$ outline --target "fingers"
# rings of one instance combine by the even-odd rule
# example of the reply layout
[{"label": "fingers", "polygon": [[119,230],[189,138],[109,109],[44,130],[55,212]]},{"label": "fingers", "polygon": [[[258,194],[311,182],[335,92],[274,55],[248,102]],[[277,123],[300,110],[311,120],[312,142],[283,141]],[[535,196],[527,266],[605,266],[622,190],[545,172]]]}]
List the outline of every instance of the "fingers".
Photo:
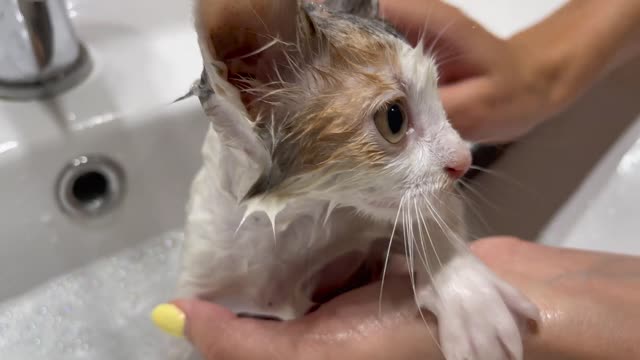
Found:
[{"label": "fingers", "polygon": [[458,10],[454,7],[440,1],[408,0],[399,1],[395,0],[380,0],[380,13],[382,17],[393,24],[400,30],[406,34],[410,41],[417,43],[423,36],[433,33],[439,33],[447,24],[459,17]]},{"label": "fingers", "polygon": [[473,141],[480,141],[492,134],[493,130],[487,123],[487,114],[491,114],[490,85],[488,79],[480,77],[467,80],[449,85],[444,86],[439,89],[442,102],[446,112],[454,128],[459,131],[463,138]]},{"label": "fingers", "polygon": [[429,46],[428,40],[443,41],[456,49],[470,50],[474,52],[485,50],[482,43],[488,38],[494,37],[475,21],[467,16],[458,8],[439,0],[426,1],[422,0],[380,0],[380,15],[405,34],[409,40],[415,45],[421,40],[425,40],[425,45]]},{"label": "fingers", "polygon": [[[297,336],[282,323],[238,318],[227,309],[212,303],[195,300],[180,300],[170,304],[160,305],[154,312],[153,319],[157,326],[175,336],[186,336],[206,360],[214,359],[219,360],[286,359],[295,358],[293,342]],[[157,314],[162,312],[166,314]]]}]

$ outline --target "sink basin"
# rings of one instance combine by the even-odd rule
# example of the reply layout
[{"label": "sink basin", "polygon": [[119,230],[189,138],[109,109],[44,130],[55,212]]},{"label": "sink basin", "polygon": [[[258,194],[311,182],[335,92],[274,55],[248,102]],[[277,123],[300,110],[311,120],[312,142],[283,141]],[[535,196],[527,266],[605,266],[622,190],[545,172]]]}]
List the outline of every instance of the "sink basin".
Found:
[{"label": "sink basin", "polygon": [[[200,164],[200,149],[208,124],[195,97],[174,103],[200,75],[201,61],[190,22],[191,0],[73,0],[68,2],[75,27],[93,59],[93,72],[83,84],[55,98],[44,101],[20,102],[0,101],[0,212],[0,243],[0,356],[3,360],[162,359],[162,335],[150,326],[147,316],[153,306],[171,296],[186,201],[191,181]],[[614,210],[629,216],[617,216],[604,211],[626,194],[618,191],[620,184],[631,191],[637,182],[637,145],[631,146],[640,135],[640,107],[636,98],[640,77],[639,64],[632,64],[601,83],[577,105],[514,146],[491,168],[496,174],[481,175],[472,182],[484,199],[474,199],[483,220],[474,224],[475,234],[511,234],[554,245],[592,247],[632,252],[630,240],[613,249],[602,236],[612,218],[625,222],[626,239],[632,239],[632,200]],[[557,0],[519,2],[527,11],[518,10],[504,0],[498,12],[494,0],[472,2],[451,0],[500,36],[507,36],[547,14],[565,1]],[[590,233],[589,244],[577,241]]]},{"label": "sink basin", "polygon": [[93,72],[82,84],[52,99],[26,102],[0,101],[0,224],[0,358],[4,360],[135,359],[159,359],[163,350],[149,339],[161,335],[149,325],[148,314],[152,306],[167,299],[175,283],[168,260],[175,258],[183,224],[185,203],[192,179],[200,164],[200,149],[208,124],[197,99],[191,98],[172,104],[174,100],[184,95],[201,73],[201,58],[191,26],[190,1],[115,0],[111,1],[74,0],[68,2],[74,25],[91,56]]},{"label": "sink basin", "polygon": [[[170,297],[175,282],[176,259],[184,214],[184,207],[191,181],[200,164],[200,149],[208,123],[196,98],[190,98],[170,106],[164,105],[138,114],[115,116],[108,121],[81,131],[82,135],[60,131],[45,142],[4,146],[0,198],[5,214],[0,227],[3,250],[0,255],[0,358],[13,360],[30,359],[66,360],[71,359],[160,359],[162,352],[160,335],[147,319],[152,307]],[[96,198],[109,186],[121,189],[121,201],[109,208],[107,213],[90,216],[66,211],[59,201],[60,176],[72,161],[85,158],[98,160],[107,158],[120,169],[122,176],[102,179],[109,184],[93,190],[82,189],[95,183],[82,184],[77,176],[74,190],[69,194],[81,200]],[[102,168],[87,169],[96,176]]]},{"label": "sink basin", "polygon": [[[184,211],[184,203],[191,179],[199,164],[199,152],[207,123],[197,101],[191,100],[171,106],[173,101],[186,93],[201,71],[201,59],[191,27],[188,1],[167,1],[160,4],[152,1],[99,1],[77,0],[68,3],[77,32],[89,51],[93,64],[93,71],[87,80],[77,87],[53,99],[24,102],[0,101],[0,198],[4,215],[0,223],[0,238],[4,243],[0,258],[0,300],[16,295],[46,280],[173,227],[180,226]],[[60,209],[56,187],[64,169],[77,158],[89,155],[106,157],[122,168],[124,200],[116,210],[99,219],[87,223],[66,215]],[[32,266],[24,266],[26,258]],[[155,16],[148,16],[151,8]]]},{"label": "sink basin", "polygon": [[[3,154],[0,201],[7,215],[2,218],[0,239],[5,242],[0,258],[0,300],[22,292],[44,281],[122,249],[167,230],[181,226],[185,201],[191,181],[199,165],[199,153],[207,122],[195,98],[180,103],[137,115],[113,117],[109,122],[83,131],[81,136],[61,132],[46,142],[35,144],[18,143],[17,148],[7,148]],[[69,163],[86,155],[106,157],[119,166],[123,174],[123,179],[106,179],[111,187],[120,181],[123,194],[122,202],[107,214],[88,220],[81,216],[64,212],[58,195],[59,179]]]},{"label": "sink basin", "polygon": [[614,252],[640,256],[640,245],[638,217],[638,209],[640,202],[640,144],[640,116],[639,116],[598,163],[589,176],[546,226],[541,233],[538,240],[542,243],[550,245],[571,247],[592,250]]}]

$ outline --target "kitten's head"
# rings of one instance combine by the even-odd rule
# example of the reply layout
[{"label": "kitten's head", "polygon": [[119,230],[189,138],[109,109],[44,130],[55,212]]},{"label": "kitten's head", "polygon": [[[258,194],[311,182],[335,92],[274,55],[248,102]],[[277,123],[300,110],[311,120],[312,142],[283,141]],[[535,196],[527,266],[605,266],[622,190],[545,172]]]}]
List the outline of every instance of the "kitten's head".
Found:
[{"label": "kitten's head", "polygon": [[[412,47],[391,28],[379,20],[340,13],[315,5],[302,6],[295,0],[240,0],[234,9],[222,9],[216,5],[201,5],[200,34],[207,33],[202,52],[209,52],[218,63],[207,70],[212,87],[218,96],[233,98],[243,115],[238,126],[251,126],[256,146],[268,155],[263,174],[247,194],[247,198],[270,196],[285,198],[309,196],[351,205],[368,214],[389,219],[395,217],[399,203],[404,195],[431,197],[446,193],[456,179],[466,171],[470,163],[469,149],[449,123],[438,96],[436,65],[432,57],[424,53],[422,46]],[[226,25],[216,28],[206,24],[207,19],[216,18],[215,11],[242,11],[243,5],[251,10],[242,12],[249,22],[226,21]],[[218,131],[229,131],[227,126]]]}]

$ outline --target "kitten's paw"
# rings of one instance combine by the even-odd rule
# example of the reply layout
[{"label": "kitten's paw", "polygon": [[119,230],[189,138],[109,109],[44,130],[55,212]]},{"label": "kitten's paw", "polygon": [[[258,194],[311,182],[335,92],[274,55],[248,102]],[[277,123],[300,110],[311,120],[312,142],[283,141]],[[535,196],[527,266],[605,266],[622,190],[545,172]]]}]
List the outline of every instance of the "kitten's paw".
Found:
[{"label": "kitten's paw", "polygon": [[539,312],[536,306],[517,290],[498,278],[476,258],[465,256],[453,260],[437,273],[432,282],[418,290],[418,298],[420,306],[433,312],[438,319],[439,338],[442,351],[447,360],[519,360],[523,359],[522,333],[524,333],[527,320],[539,321]]}]

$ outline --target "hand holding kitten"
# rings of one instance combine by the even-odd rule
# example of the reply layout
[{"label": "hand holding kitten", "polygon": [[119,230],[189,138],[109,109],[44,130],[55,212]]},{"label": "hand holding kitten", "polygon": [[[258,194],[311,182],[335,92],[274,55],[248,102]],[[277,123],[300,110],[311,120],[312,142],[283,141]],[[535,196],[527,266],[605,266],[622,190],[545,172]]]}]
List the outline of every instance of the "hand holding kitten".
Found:
[{"label": "hand holding kitten", "polygon": [[[630,359],[640,357],[640,351],[633,338],[637,332],[637,325],[632,322],[640,316],[636,305],[640,298],[640,279],[624,276],[640,266],[640,259],[616,255],[551,248],[508,238],[491,238],[477,241],[472,247],[473,251],[496,272],[521,289],[541,306],[542,321],[536,334],[525,338],[525,357],[530,360],[543,359],[548,360],[574,358]],[[378,305],[379,282],[347,293],[324,305],[316,312],[303,318],[284,323],[237,318],[228,310],[207,302],[189,301],[176,301],[177,306],[186,314],[186,333],[208,360],[299,359],[368,359],[441,359],[441,355],[430,336],[421,319],[415,316],[413,296],[405,278],[397,277],[386,280],[382,316],[379,318]],[[621,291],[626,292],[624,298],[615,295]],[[617,331],[609,331],[610,326],[615,326]],[[435,326],[431,324],[435,335]]]}]

